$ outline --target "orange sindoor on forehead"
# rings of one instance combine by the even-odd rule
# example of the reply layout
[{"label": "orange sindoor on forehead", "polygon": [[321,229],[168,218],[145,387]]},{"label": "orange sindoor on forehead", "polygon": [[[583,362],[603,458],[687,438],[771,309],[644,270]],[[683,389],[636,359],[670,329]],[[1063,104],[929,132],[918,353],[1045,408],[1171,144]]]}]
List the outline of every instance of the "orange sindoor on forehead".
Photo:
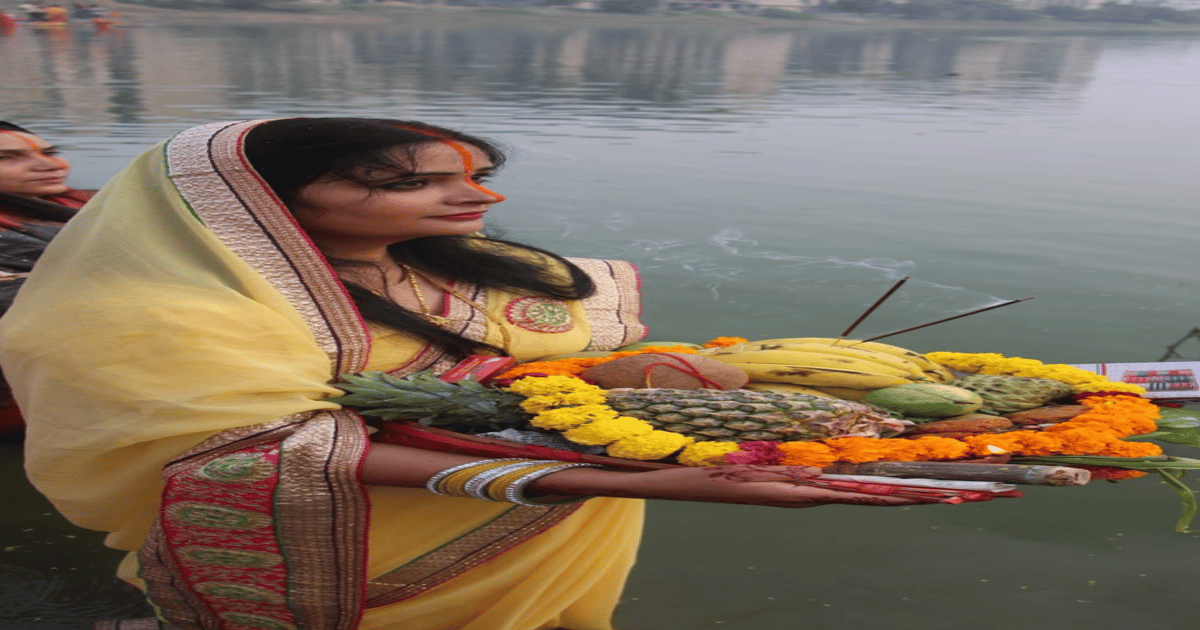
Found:
[{"label": "orange sindoor on forehead", "polygon": [[45,158],[59,168],[65,169],[69,168],[69,164],[64,160],[55,156],[47,155],[43,153],[43,149],[30,139],[25,134],[11,130],[0,130],[0,133],[6,133],[11,135],[29,147],[33,152],[38,154]]},{"label": "orange sindoor on forehead", "polygon": [[446,138],[440,138],[441,142],[455,150],[462,157],[465,172],[464,179],[467,183],[476,189],[490,196],[494,197],[497,203],[505,200],[505,197],[481,185],[472,179],[472,175],[474,171],[473,157],[468,149],[460,143]]}]

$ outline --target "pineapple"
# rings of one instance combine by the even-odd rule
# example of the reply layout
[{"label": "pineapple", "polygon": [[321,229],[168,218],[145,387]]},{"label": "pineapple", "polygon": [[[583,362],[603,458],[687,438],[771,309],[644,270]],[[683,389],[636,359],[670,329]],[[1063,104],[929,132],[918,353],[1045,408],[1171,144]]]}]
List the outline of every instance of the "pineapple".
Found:
[{"label": "pineapple", "polygon": [[[606,390],[607,404],[621,414],[642,419],[660,429],[687,435],[699,441],[779,441],[812,440],[843,436],[884,437],[899,434],[907,425],[885,411],[866,404],[802,394],[739,390],[624,389]],[[531,415],[519,408],[524,396],[468,380],[449,384],[426,372],[399,378],[376,372],[344,377],[343,389],[350,393],[330,401],[358,409],[362,415],[385,420],[408,419],[465,433],[479,433],[507,428],[528,429]]]},{"label": "pineapple", "polygon": [[1072,392],[1069,384],[1051,379],[1023,377],[1008,375],[994,375],[970,374],[951,381],[945,384],[976,392],[983,400],[983,410],[999,414],[1007,413],[1039,407],[1050,401],[1067,396]]},{"label": "pineapple", "polygon": [[824,398],[806,394],[769,392],[749,390],[608,389],[608,404],[621,414],[643,419],[659,429],[688,435],[699,441],[712,440],[741,442],[750,441],[789,441],[851,436],[872,437],[898,434],[905,428],[905,424],[882,410],[863,403]]}]

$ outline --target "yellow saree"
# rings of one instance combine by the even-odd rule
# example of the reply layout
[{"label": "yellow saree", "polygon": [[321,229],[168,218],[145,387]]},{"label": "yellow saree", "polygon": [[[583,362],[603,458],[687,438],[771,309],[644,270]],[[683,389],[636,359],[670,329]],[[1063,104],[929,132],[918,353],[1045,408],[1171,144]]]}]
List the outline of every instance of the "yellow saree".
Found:
[{"label": "yellow saree", "polygon": [[[382,368],[400,374],[428,368],[444,370],[453,362],[402,334],[365,326],[332,270],[242,158],[241,141],[254,122],[195,127],[147,152],[110,182],[50,246],[10,312],[0,322],[0,360],[28,421],[26,468],[31,480],[74,524],[107,532],[107,545],[131,551],[118,574],[147,591],[162,620],[186,629],[427,630],[605,630],[640,538],[641,501],[597,498],[571,506],[523,507],[432,495],[421,489],[362,485],[358,467],[370,446],[368,429],[357,415],[323,400],[339,391],[328,384],[337,374]],[[448,317],[465,337],[499,343],[501,321],[520,360],[586,348],[610,349],[641,338],[635,271],[624,262],[577,260],[601,288],[597,295],[581,302],[549,304],[567,320],[542,321],[544,299],[457,285],[493,317],[461,302],[448,302]]]}]

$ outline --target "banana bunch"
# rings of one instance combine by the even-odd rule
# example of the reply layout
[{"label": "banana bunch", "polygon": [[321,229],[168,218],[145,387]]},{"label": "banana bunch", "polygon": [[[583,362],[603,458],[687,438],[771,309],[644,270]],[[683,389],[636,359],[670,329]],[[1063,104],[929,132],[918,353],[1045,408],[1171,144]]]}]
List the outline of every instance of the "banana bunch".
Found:
[{"label": "banana bunch", "polygon": [[734,366],[748,373],[751,381],[747,388],[774,391],[791,391],[849,400],[860,400],[873,390],[916,382],[945,382],[955,378],[951,371],[914,351],[886,344],[845,339],[806,337],[755,341],[727,347],[702,350],[699,354]]}]

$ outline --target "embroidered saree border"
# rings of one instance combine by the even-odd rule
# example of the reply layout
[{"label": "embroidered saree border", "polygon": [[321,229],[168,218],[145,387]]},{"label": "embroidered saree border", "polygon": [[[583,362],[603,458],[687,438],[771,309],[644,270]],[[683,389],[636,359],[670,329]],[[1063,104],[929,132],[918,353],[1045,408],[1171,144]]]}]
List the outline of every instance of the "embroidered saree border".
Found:
[{"label": "embroidered saree border", "polygon": [[341,473],[347,457],[357,457],[366,447],[366,435],[354,414],[340,410],[302,414],[267,424],[222,432],[164,467],[163,513],[139,555],[142,578],[147,582],[150,598],[165,618],[187,629],[217,630],[242,628],[348,630],[356,627],[362,612],[365,554],[362,535],[370,511],[356,478]]},{"label": "embroidered saree border", "polygon": [[390,572],[369,581],[367,587],[367,607],[383,606],[415,596],[450,580],[514,548],[560,522],[579,508],[580,504],[549,507],[533,507],[515,506],[484,525]]},{"label": "embroidered saree border", "polygon": [[355,372],[365,363],[369,348],[369,336],[354,306],[334,273],[274,194],[245,162],[241,142],[247,132],[262,121],[249,121],[237,123],[216,123],[186,130],[170,140],[166,148],[169,175],[181,195],[204,225],[228,247],[270,282],[301,314],[316,336],[319,345],[332,357],[338,372]]},{"label": "embroidered saree border", "polygon": [[613,349],[645,338],[649,329],[640,321],[641,309],[640,291],[641,279],[635,266],[625,261],[574,258],[567,258],[587,273],[597,285],[597,294],[582,301],[592,334],[592,340],[588,349]]},{"label": "embroidered saree border", "polygon": [[[357,470],[369,444],[363,422],[350,411],[307,412],[254,426],[222,431],[165,466],[162,513],[139,554],[141,575],[160,616],[188,630],[351,630],[357,627],[363,611],[369,502]],[[296,308],[331,361],[331,375],[361,370],[369,351],[369,334],[335,274],[260,179],[246,165],[240,149],[243,136],[256,122],[230,124],[220,123],[188,130],[167,143],[167,171],[190,209],[224,244],[271,283]]]}]

